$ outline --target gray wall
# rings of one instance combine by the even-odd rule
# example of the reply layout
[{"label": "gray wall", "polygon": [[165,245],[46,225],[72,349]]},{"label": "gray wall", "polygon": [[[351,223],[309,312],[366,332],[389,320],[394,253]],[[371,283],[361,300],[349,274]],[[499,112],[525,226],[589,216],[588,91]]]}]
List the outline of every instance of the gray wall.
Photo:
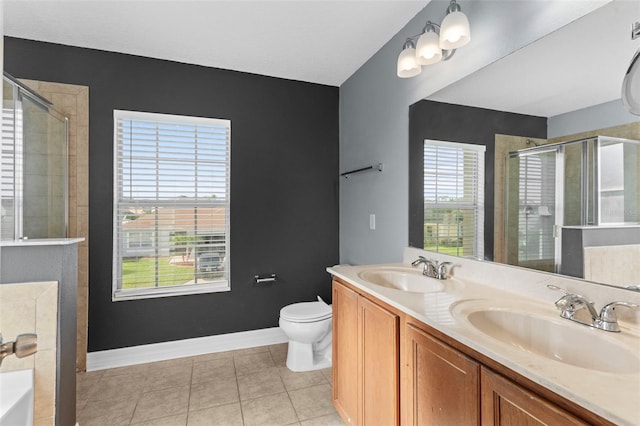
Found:
[{"label": "gray wall", "polygon": [[[472,43],[458,51],[451,60],[424,68],[422,74],[409,80],[396,77],[396,62],[406,36],[420,33],[427,19],[440,23],[450,2],[437,0],[430,3],[340,87],[340,172],[383,161],[385,167],[382,173],[361,174],[340,182],[340,258],[342,263],[361,264],[401,261],[403,247],[408,246],[409,142],[409,106],[454,82],[565,25],[606,2],[543,2],[531,0],[515,1],[460,1],[460,6],[470,19]],[[376,231],[369,230],[369,216],[376,213]]]},{"label": "gray wall", "polygon": [[624,106],[621,99],[617,100],[574,111],[548,118],[548,139],[584,132],[627,124],[639,121],[640,117],[631,114]]}]

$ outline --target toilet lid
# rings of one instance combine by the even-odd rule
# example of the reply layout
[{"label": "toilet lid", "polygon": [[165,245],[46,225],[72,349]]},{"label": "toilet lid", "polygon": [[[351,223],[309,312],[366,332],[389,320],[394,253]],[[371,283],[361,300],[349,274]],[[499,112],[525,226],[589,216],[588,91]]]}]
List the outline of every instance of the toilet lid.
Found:
[{"label": "toilet lid", "polygon": [[280,312],[280,317],[290,321],[304,322],[317,321],[329,318],[332,316],[332,311],[331,306],[323,302],[302,302],[289,305],[282,308]]}]

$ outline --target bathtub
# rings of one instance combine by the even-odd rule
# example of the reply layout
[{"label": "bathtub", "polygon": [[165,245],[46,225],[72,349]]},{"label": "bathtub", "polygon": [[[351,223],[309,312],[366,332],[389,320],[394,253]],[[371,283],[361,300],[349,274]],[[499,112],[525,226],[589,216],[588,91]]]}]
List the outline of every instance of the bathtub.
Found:
[{"label": "bathtub", "polygon": [[34,389],[33,370],[29,369],[3,373],[0,376],[0,426],[33,426]]}]

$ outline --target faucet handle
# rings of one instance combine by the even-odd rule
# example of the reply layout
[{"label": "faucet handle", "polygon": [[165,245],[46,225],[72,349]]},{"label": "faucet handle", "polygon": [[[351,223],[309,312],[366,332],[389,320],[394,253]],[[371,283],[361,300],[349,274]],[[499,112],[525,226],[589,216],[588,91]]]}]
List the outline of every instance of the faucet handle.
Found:
[{"label": "faucet handle", "polygon": [[610,331],[620,331],[617,323],[617,316],[615,310],[617,306],[620,306],[628,308],[639,308],[640,305],[632,303],[626,302],[617,301],[606,304],[602,309],[600,315],[600,322],[604,323],[604,328],[606,328]]},{"label": "faucet handle", "polygon": [[37,335],[34,333],[28,333],[24,334],[21,334],[16,337],[14,344],[14,353],[17,358],[23,358],[27,356],[31,355],[37,352]]},{"label": "faucet handle", "polygon": [[412,267],[416,267],[422,263],[424,263],[428,260],[423,256],[419,256],[418,259],[417,259],[411,263]]},{"label": "faucet handle", "polygon": [[453,264],[450,262],[446,262],[446,261],[437,264],[437,277],[438,275],[439,279],[444,279],[446,276],[446,272],[447,274],[446,268],[447,266]]}]

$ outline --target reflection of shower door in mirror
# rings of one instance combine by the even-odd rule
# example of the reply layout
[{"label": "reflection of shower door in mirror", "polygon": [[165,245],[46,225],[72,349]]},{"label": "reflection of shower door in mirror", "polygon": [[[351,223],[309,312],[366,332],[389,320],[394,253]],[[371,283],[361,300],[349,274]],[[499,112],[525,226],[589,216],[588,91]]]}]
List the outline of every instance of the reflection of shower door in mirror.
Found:
[{"label": "reflection of shower door in mirror", "polygon": [[562,167],[562,154],[557,148],[551,150],[508,158],[507,201],[507,263],[550,272],[556,271],[559,254],[559,242],[555,235],[556,225],[561,225],[555,220],[561,216],[562,201],[556,198],[562,182],[555,177],[563,174],[558,168]]}]

